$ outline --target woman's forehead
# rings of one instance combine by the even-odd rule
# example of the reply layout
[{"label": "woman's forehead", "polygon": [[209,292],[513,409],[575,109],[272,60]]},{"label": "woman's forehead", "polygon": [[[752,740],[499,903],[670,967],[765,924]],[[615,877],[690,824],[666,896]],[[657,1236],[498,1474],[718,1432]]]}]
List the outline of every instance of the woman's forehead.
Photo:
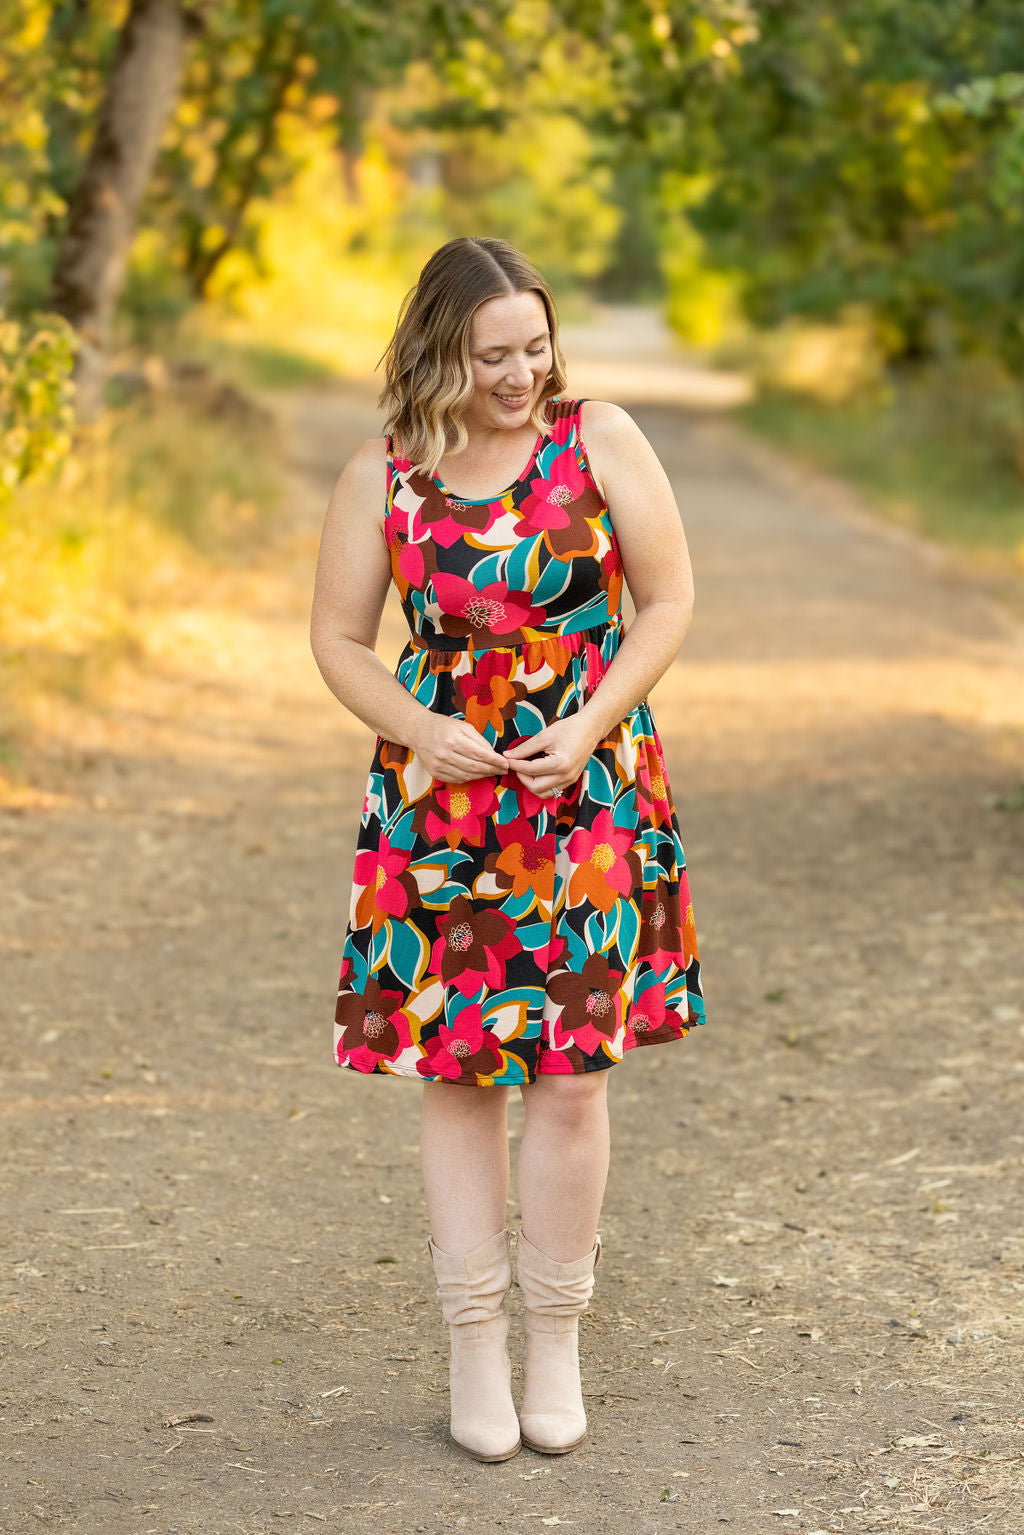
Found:
[{"label": "woman's forehead", "polygon": [[548,335],[547,315],[543,302],[538,294],[532,291],[500,296],[486,301],[478,307],[473,316],[471,333],[474,344],[486,348],[506,345],[525,344]]}]

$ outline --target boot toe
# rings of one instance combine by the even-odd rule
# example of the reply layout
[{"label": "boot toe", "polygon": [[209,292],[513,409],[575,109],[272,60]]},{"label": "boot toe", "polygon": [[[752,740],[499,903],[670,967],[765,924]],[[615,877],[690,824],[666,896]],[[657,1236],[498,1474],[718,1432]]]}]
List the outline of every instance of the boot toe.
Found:
[{"label": "boot toe", "polygon": [[520,1415],[522,1442],[529,1448],[552,1454],[562,1453],[575,1448],[587,1437],[587,1417],[563,1412],[545,1413],[524,1413]]},{"label": "boot toe", "polygon": [[501,1461],[512,1457],[521,1450],[522,1442],[519,1430],[518,1418],[511,1430],[506,1426],[456,1425],[451,1427],[450,1436],[453,1443],[481,1461]]}]

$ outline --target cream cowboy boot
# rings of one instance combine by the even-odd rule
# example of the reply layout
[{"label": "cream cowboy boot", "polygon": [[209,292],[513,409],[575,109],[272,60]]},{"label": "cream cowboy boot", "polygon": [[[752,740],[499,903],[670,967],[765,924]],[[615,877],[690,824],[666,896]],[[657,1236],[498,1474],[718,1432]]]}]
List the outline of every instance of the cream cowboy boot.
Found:
[{"label": "cream cowboy boot", "polygon": [[427,1243],[438,1282],[444,1320],[448,1323],[450,1340],[450,1429],[452,1442],[482,1462],[502,1461],[514,1456],[521,1447],[519,1425],[511,1393],[511,1365],[506,1346],[510,1320],[502,1302],[513,1278],[508,1246],[509,1230],[505,1228],[463,1256],[455,1257],[438,1248],[428,1235]]},{"label": "cream cowboy boot", "polygon": [[586,1438],[587,1424],[579,1370],[578,1325],[579,1315],[587,1309],[594,1284],[594,1272],[601,1253],[601,1236],[597,1234],[594,1248],[586,1256],[566,1263],[553,1260],[527,1240],[519,1228],[517,1246],[517,1279],[524,1296],[527,1343],[524,1396],[519,1416],[523,1444],[534,1450],[557,1455],[576,1448]]}]

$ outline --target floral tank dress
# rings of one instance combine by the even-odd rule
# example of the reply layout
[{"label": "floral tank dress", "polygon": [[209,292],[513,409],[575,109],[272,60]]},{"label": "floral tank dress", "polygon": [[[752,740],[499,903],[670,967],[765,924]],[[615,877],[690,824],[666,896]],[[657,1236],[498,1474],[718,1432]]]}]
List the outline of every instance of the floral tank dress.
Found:
[{"label": "floral tank dress", "polygon": [[[361,818],[334,1024],[334,1060],[357,1072],[477,1086],[528,1084],[539,1074],[577,1074],[610,1068],[632,1048],[676,1041],[704,1019],[698,948],[683,849],[661,743],[645,699],[598,744],[578,781],[553,799],[537,797],[515,771],[453,785],[433,779],[413,750],[377,737]],[[385,535],[410,634],[394,675],[423,706],[469,722],[499,752],[582,708],[600,683],[623,638],[621,558],[609,511],[590,472],[580,428],[580,400],[554,399],[525,471],[504,493],[485,499],[457,499],[437,478],[413,471],[388,437]]]}]

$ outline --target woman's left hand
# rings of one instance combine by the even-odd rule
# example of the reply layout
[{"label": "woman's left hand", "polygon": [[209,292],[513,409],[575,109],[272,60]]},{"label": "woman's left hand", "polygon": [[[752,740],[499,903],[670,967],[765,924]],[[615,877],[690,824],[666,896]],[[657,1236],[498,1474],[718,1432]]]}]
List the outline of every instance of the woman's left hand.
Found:
[{"label": "woman's left hand", "polygon": [[554,797],[570,789],[579,779],[597,744],[592,730],[578,714],[554,721],[532,736],[502,752],[511,767],[533,793],[543,798]]}]

